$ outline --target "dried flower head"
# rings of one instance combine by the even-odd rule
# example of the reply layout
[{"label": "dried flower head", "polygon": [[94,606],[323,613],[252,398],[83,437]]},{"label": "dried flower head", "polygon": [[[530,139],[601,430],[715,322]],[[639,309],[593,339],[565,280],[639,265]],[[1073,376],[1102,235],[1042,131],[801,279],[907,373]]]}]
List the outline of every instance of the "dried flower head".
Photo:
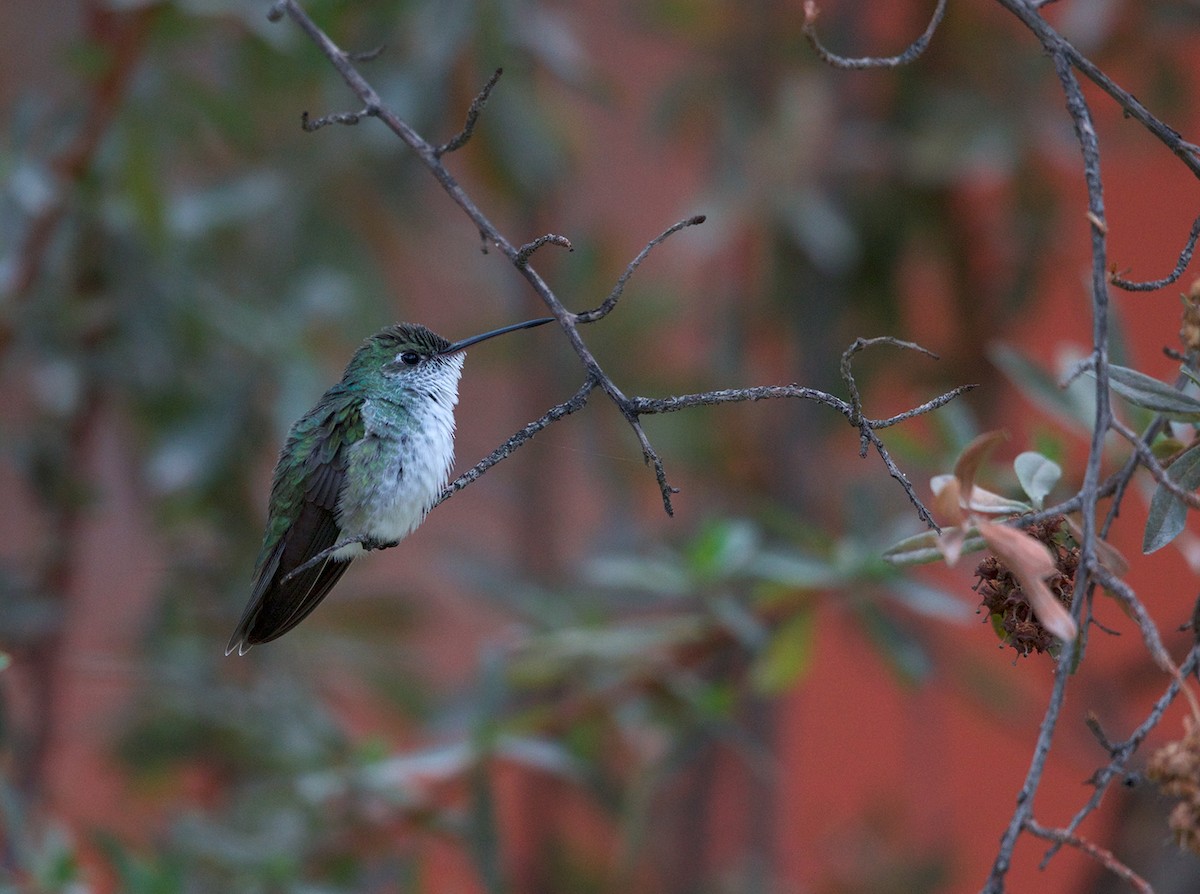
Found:
[{"label": "dried flower head", "polygon": [[1179,847],[1200,853],[1200,726],[1189,716],[1184,719],[1185,735],[1181,740],[1169,743],[1158,750],[1152,757],[1147,768],[1147,775],[1166,795],[1180,799],[1169,818],[1169,826]]},{"label": "dried flower head", "polygon": [[1188,291],[1181,296],[1183,301],[1183,310],[1180,337],[1186,351],[1191,352],[1200,350],[1200,279],[1196,279],[1191,285]]},{"label": "dried flower head", "polygon": [[1039,588],[1035,594],[1028,591],[1031,583],[1028,576],[1016,574],[997,555],[988,555],[977,565],[976,574],[978,581],[975,587],[998,635],[1022,657],[1035,652],[1051,651],[1062,637],[1060,632],[1049,629],[1043,621],[1052,614],[1046,610],[1045,600],[1051,599],[1059,604],[1064,612],[1070,608],[1079,561],[1079,549],[1067,530],[1062,515],[1025,529],[1024,534],[1046,547],[1053,562],[1053,571],[1035,584]]}]

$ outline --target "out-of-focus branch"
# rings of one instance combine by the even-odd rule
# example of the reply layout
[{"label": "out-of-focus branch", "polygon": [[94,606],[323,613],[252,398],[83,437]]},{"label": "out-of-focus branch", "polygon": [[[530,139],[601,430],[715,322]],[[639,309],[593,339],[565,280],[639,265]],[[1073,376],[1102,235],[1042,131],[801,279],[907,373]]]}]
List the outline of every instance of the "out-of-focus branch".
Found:
[{"label": "out-of-focus branch", "polygon": [[1060,845],[1067,845],[1076,849],[1095,860],[1112,874],[1129,883],[1133,889],[1141,894],[1155,894],[1149,883],[1116,857],[1108,850],[1088,840],[1066,830],[1047,828],[1030,819],[1025,823],[1025,829],[1032,834]]},{"label": "out-of-focus branch", "polygon": [[921,55],[930,43],[946,12],[947,0],[939,0],[929,23],[923,33],[900,54],[888,57],[876,57],[872,56],[855,58],[841,56],[830,51],[819,41],[815,31],[815,23],[818,17],[819,11],[816,0],[806,0],[804,7],[805,18],[802,30],[805,37],[823,61],[835,67],[845,69],[894,68],[910,63]]},{"label": "out-of-focus branch", "polygon": [[[79,188],[91,172],[95,158],[121,107],[160,9],[156,5],[123,10],[95,0],[83,4],[83,36],[105,62],[83,91],[80,125],[64,148],[47,163],[53,182],[53,198],[24,225],[10,278],[0,286],[18,304],[30,297],[45,269],[47,256]],[[59,731],[55,727],[60,720],[58,691],[61,687],[62,631],[56,626],[21,648],[16,658],[27,665],[35,687],[34,702],[40,705],[36,727],[30,732],[19,774],[23,787],[33,790],[47,773],[48,750]],[[65,605],[77,560],[75,548],[77,533],[88,512],[78,499],[50,499],[46,507],[50,542],[56,544],[37,568],[34,586],[38,592]],[[61,463],[70,474],[80,474],[88,465],[88,453],[101,414],[102,389],[95,380],[87,379],[70,415],[55,422],[60,426],[66,451]],[[13,338],[16,315],[0,316],[0,356]],[[102,325],[85,330],[76,346],[87,351],[107,333]],[[68,614],[64,606],[59,616]]]},{"label": "out-of-focus branch", "polygon": [[[27,224],[10,281],[0,286],[14,295],[24,296],[40,276],[46,253],[67,209],[73,190],[86,177],[99,146],[116,116],[141,57],[151,26],[159,11],[154,5],[128,10],[114,9],[105,3],[92,1],[84,4],[85,31],[90,42],[103,50],[107,64],[93,80],[84,104],[84,116],[74,138],[49,164],[49,170],[56,180],[54,198]],[[0,351],[11,336],[8,326],[0,319]]]}]

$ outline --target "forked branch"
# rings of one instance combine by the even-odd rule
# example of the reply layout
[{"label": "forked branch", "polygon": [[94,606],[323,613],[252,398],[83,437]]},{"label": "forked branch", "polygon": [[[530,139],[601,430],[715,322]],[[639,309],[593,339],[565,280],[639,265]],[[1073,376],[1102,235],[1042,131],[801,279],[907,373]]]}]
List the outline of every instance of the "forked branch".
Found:
[{"label": "forked branch", "polygon": [[[569,239],[558,234],[546,234],[519,246],[502,235],[442,163],[442,156],[462,147],[470,138],[502,71],[497,70],[472,102],[462,130],[445,143],[434,147],[382,102],[378,94],[354,66],[355,57],[339,48],[309,17],[296,0],[277,0],[269,14],[273,21],[288,15],[328,58],[363,105],[361,111],[326,115],[310,121],[306,113],[301,120],[306,130],[315,130],[332,123],[354,124],[366,117],[378,118],[414,151],[447,193],[473,221],[485,242],[497,246],[527,281],[556,318],[585,370],[584,383],[574,396],[519,431],[446,489],[438,503],[472,482],[550,424],[582,408],[594,390],[602,390],[615,405],[636,436],[645,462],[653,467],[666,513],[673,514],[672,495],[679,491],[670,483],[662,460],[642,426],[641,416],[709,403],[758,400],[768,397],[794,397],[817,400],[838,409],[860,432],[863,456],[873,444],[891,475],[899,481],[921,518],[936,530],[936,524],[907,479],[893,461],[875,430],[932,410],[968,390],[962,387],[889,419],[871,420],[862,415],[861,401],[849,369],[849,355],[866,346],[883,341],[923,351],[916,346],[891,339],[860,339],[848,352],[842,368],[851,396],[850,402],[822,392],[795,386],[772,386],[659,399],[626,395],[597,361],[580,334],[578,326],[600,320],[615,308],[634,272],[654,248],[678,231],[704,223],[704,215],[691,216],[673,225],[652,240],[631,261],[603,303],[581,313],[570,313],[529,262],[536,251],[548,244],[572,249]],[[942,0],[928,33],[932,33],[945,8]],[[332,550],[313,558],[310,564],[330,556]],[[378,549],[380,544],[363,544]]]}]

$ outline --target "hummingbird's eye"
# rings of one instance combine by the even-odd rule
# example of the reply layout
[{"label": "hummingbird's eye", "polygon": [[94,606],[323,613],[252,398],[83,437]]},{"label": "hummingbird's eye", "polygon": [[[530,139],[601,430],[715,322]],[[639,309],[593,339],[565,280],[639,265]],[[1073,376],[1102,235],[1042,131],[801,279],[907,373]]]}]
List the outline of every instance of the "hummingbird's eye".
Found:
[{"label": "hummingbird's eye", "polygon": [[400,354],[397,359],[407,366],[416,366],[421,360],[421,355],[414,351],[407,351]]}]

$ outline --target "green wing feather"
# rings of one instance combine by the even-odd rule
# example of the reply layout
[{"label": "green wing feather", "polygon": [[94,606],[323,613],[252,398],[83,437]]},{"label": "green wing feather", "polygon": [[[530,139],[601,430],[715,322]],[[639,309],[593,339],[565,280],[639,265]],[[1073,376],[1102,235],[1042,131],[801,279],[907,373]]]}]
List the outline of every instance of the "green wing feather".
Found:
[{"label": "green wing feather", "polygon": [[347,448],[363,436],[362,395],[339,384],[329,390],[315,408],[292,427],[275,469],[270,500],[269,521],[255,571],[251,599],[228,644],[227,654],[237,649],[240,655],[254,645],[282,636],[312,612],[349,566],[349,560],[327,559],[284,583],[283,578],[314,556],[337,543],[341,534],[336,512],[345,477]]}]

